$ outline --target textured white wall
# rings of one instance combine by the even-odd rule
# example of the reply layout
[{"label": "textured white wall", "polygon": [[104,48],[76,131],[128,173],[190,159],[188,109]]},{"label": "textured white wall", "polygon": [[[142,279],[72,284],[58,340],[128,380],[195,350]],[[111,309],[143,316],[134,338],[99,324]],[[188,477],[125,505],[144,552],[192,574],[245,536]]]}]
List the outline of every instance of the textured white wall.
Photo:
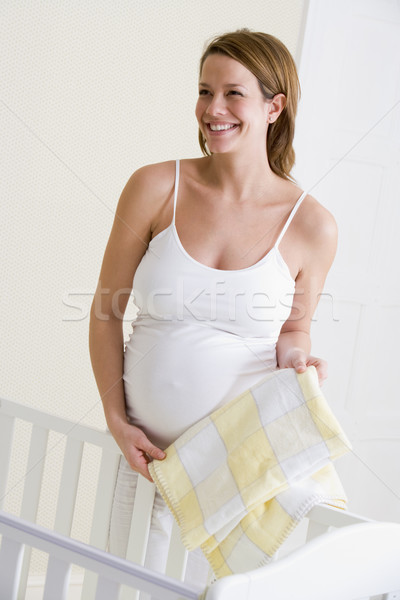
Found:
[{"label": "textured white wall", "polygon": [[[88,348],[89,310],[119,195],[131,173],[145,163],[199,155],[194,107],[197,95],[198,63],[204,43],[215,34],[242,27],[269,32],[281,39],[296,56],[302,30],[303,0],[201,0],[56,0],[2,0],[0,7],[0,125],[1,129],[0,226],[1,277],[0,395],[79,421],[104,427],[101,404],[91,369]],[[93,492],[92,479],[97,456],[88,456],[82,477],[86,484],[79,499],[73,535],[87,540],[85,511],[90,510]],[[13,489],[6,498],[5,509],[13,511],[19,502],[27,452],[26,439],[29,432],[22,428],[16,431],[21,441],[12,463]],[[42,500],[38,521],[50,527],[55,514],[50,490],[58,484],[60,443],[53,439],[50,466],[44,476],[50,491]],[[41,561],[35,558],[34,571],[41,572]],[[131,331],[127,312],[126,333]]]}]

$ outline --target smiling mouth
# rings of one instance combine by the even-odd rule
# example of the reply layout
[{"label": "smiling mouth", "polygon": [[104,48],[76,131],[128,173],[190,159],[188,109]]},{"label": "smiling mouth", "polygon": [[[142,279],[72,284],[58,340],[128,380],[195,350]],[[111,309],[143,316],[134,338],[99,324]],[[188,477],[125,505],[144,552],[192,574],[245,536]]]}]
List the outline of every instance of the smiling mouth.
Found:
[{"label": "smiling mouth", "polygon": [[238,127],[238,124],[223,124],[211,123],[207,123],[207,129],[212,132],[222,132],[229,131]]}]

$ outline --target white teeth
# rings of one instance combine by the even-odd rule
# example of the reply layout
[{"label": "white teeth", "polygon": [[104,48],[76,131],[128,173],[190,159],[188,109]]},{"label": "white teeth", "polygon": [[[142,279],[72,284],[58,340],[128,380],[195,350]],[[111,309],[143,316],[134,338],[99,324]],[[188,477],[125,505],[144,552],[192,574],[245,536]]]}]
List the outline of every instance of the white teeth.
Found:
[{"label": "white teeth", "polygon": [[235,124],[224,124],[226,125],[220,124],[212,124],[210,123],[209,125],[211,130],[214,131],[219,131],[231,129],[231,128],[235,127]]}]

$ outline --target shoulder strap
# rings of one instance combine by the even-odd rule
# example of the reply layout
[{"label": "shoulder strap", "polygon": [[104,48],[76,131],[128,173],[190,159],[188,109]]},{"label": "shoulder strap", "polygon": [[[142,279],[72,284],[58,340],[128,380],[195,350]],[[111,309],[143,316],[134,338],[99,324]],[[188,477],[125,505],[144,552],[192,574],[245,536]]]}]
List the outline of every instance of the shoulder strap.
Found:
[{"label": "shoulder strap", "polygon": [[282,230],[281,231],[275,244],[275,247],[278,247],[289,226],[299,207],[307,194],[307,191],[304,191],[303,193],[297,201],[290,214]]},{"label": "shoulder strap", "polygon": [[175,181],[174,188],[174,200],[173,219],[173,223],[175,223],[175,219],[176,209],[177,200],[179,184],[180,166],[180,162],[178,158],[176,161]]}]

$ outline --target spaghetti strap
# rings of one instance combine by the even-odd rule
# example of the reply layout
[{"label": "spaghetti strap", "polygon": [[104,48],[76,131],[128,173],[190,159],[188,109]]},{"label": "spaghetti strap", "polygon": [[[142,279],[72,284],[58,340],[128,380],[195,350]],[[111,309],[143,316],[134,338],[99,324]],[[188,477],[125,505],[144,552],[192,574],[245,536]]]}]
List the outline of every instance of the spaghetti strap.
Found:
[{"label": "spaghetti strap", "polygon": [[178,192],[179,184],[180,166],[180,162],[178,158],[176,161],[175,181],[174,188],[174,199],[173,220],[173,224],[175,224],[175,220],[176,208]]},{"label": "spaghetti strap", "polygon": [[308,192],[306,191],[305,190],[297,201],[290,214],[282,230],[279,235],[274,247],[278,247],[290,224],[297,211]]}]

